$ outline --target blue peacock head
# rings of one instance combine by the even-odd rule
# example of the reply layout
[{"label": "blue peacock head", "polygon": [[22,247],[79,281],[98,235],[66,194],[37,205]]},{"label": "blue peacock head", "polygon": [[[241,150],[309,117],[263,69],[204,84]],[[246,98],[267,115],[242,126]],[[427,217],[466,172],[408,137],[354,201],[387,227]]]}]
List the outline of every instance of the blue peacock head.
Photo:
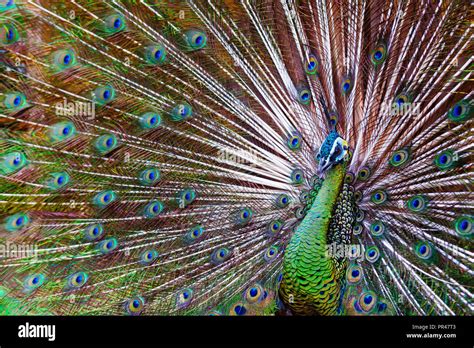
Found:
[{"label": "blue peacock head", "polygon": [[332,130],[326,138],[321,146],[317,155],[316,159],[319,163],[319,171],[321,174],[325,172],[335,165],[343,162],[349,159],[349,147],[347,141],[342,138],[335,130]]}]

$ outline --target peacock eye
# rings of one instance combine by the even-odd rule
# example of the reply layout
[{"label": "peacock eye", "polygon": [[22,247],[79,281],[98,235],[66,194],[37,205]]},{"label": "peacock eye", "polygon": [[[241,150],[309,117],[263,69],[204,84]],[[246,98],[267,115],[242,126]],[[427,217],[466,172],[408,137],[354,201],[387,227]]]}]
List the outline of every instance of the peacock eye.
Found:
[{"label": "peacock eye", "polygon": [[341,152],[341,150],[339,146],[337,147],[336,148],[334,154],[337,155],[339,155]]}]

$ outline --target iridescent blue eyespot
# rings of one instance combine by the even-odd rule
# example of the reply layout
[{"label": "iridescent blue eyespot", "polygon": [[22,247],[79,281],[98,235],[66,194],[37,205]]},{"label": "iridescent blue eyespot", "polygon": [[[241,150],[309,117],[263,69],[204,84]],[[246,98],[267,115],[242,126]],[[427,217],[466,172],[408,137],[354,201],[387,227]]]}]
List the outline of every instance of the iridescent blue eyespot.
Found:
[{"label": "iridescent blue eyespot", "polygon": [[304,179],[304,175],[302,170],[300,169],[294,169],[291,174],[291,180],[294,185],[298,185],[302,183]]},{"label": "iridescent blue eyespot", "polygon": [[312,54],[309,54],[309,56],[307,62],[305,66],[305,70],[307,74],[312,75],[317,74],[319,69],[319,62],[316,56]]},{"label": "iridescent blue eyespot", "polygon": [[310,103],[311,99],[311,92],[310,90],[306,88],[303,88],[298,91],[298,100],[301,104],[306,105],[307,105]]},{"label": "iridescent blue eyespot", "polygon": [[189,104],[185,103],[182,103],[178,104],[171,110],[170,117],[172,121],[179,122],[183,121],[191,117],[192,115],[192,108]]},{"label": "iridescent blue eyespot", "polygon": [[363,231],[363,226],[361,224],[357,223],[356,223],[353,228],[353,234],[356,235],[360,235]]},{"label": "iridescent blue eyespot", "polygon": [[384,62],[386,58],[387,54],[387,48],[385,44],[383,43],[379,43],[371,53],[370,56],[372,63],[376,66],[377,66]]},{"label": "iridescent blue eyespot", "polygon": [[454,222],[454,226],[456,231],[461,237],[468,238],[472,238],[474,234],[474,221],[473,217],[465,215],[466,216],[459,216]]},{"label": "iridescent blue eyespot", "polygon": [[380,221],[377,221],[373,223],[372,222],[370,230],[372,235],[376,237],[379,237],[383,235],[386,229],[384,224]]},{"label": "iridescent blue eyespot", "polygon": [[111,35],[119,32],[124,30],[126,28],[126,24],[125,19],[121,14],[113,14],[104,18],[104,27],[106,35]]},{"label": "iridescent blue eyespot", "polygon": [[105,239],[99,243],[98,243],[97,248],[101,254],[107,254],[116,249],[118,245],[118,242],[116,238],[108,238],[106,239]]},{"label": "iridescent blue eyespot", "polygon": [[351,91],[352,89],[353,83],[351,78],[348,78],[344,79],[341,85],[342,94],[344,95],[348,95]]},{"label": "iridescent blue eyespot", "polygon": [[265,299],[264,298],[264,294],[265,292],[263,288],[260,284],[253,284],[245,290],[244,295],[245,300],[250,303],[255,303],[260,302]]},{"label": "iridescent blue eyespot", "polygon": [[275,201],[276,204],[278,208],[283,208],[289,205],[291,201],[291,200],[288,194],[282,194],[278,195]]},{"label": "iridescent blue eyespot", "polygon": [[176,201],[179,207],[180,208],[184,208],[191,204],[196,198],[196,194],[195,190],[191,188],[186,189],[179,192],[176,198]]},{"label": "iridescent blue eyespot", "polygon": [[271,220],[267,227],[267,235],[271,237],[278,235],[278,233],[282,230],[283,226],[283,222],[280,220]]},{"label": "iridescent blue eyespot", "polygon": [[26,107],[30,105],[27,102],[26,96],[23,93],[19,92],[14,92],[10,93],[6,93],[2,102],[3,105],[8,111],[15,112],[25,108]]},{"label": "iridescent blue eyespot", "polygon": [[58,71],[62,71],[71,67],[72,67],[77,64],[76,56],[75,52],[71,49],[63,49],[65,50],[60,50],[56,51],[53,55],[53,68]]},{"label": "iridescent blue eyespot", "polygon": [[139,121],[140,127],[145,130],[154,129],[160,126],[162,121],[161,116],[158,114],[154,112],[147,112],[140,116]]},{"label": "iridescent blue eyespot", "polygon": [[149,168],[140,172],[139,177],[140,182],[144,185],[152,185],[159,181],[160,179],[160,171],[156,168]]},{"label": "iridescent blue eyespot", "polygon": [[362,167],[359,171],[357,175],[357,178],[361,181],[365,181],[370,177],[371,173],[371,171],[369,167]]},{"label": "iridescent blue eyespot", "polygon": [[150,64],[155,65],[159,65],[164,63],[166,59],[166,55],[167,53],[165,47],[161,44],[156,44],[148,46],[147,46],[145,50],[145,55],[146,61]]},{"label": "iridescent blue eyespot", "polygon": [[357,284],[362,280],[363,276],[363,268],[357,265],[353,265],[349,267],[348,268],[346,272],[346,278],[348,282],[348,283],[353,284],[351,285]]},{"label": "iridescent blue eyespot", "polygon": [[424,196],[420,195],[416,195],[412,197],[407,201],[407,206],[411,211],[416,212],[421,212],[427,209],[428,203],[428,199]]},{"label": "iridescent blue eyespot", "polygon": [[188,243],[193,243],[201,239],[203,235],[204,231],[204,229],[201,225],[197,225],[193,227],[186,233],[185,237],[185,241]]},{"label": "iridescent blue eyespot", "polygon": [[51,173],[46,181],[46,184],[49,189],[53,190],[57,190],[62,188],[67,185],[70,181],[70,177],[68,173],[66,172],[54,172],[56,173]]},{"label": "iridescent blue eyespot", "polygon": [[54,142],[58,142],[65,141],[70,139],[76,135],[76,129],[74,124],[70,121],[63,121],[55,124],[51,126],[48,133],[50,141]]},{"label": "iridescent blue eyespot", "polygon": [[143,310],[145,305],[145,301],[143,297],[139,296],[136,296],[126,301],[124,305],[126,311],[129,315],[133,315],[133,316],[141,314]]},{"label": "iridescent blue eyespot", "polygon": [[374,191],[371,196],[371,201],[376,204],[382,204],[388,200],[388,195],[385,190],[381,189]]},{"label": "iridescent blue eyespot", "polygon": [[270,262],[277,258],[278,254],[279,254],[279,250],[278,246],[274,245],[272,246],[270,246],[264,253],[263,257],[266,262]]},{"label": "iridescent blue eyespot", "polygon": [[0,3],[0,12],[4,12],[12,9],[16,7],[14,0],[1,0]]},{"label": "iridescent blue eyespot", "polygon": [[410,159],[410,153],[408,149],[400,149],[402,150],[398,150],[393,153],[389,160],[390,165],[394,167],[400,167],[407,163]]},{"label": "iridescent blue eyespot", "polygon": [[190,288],[185,288],[177,293],[176,296],[176,304],[177,308],[182,309],[188,306],[191,302],[193,298],[193,290]]},{"label": "iridescent blue eyespot", "polygon": [[459,155],[452,150],[448,149],[439,153],[435,156],[434,163],[438,168],[438,169],[443,171],[451,169],[455,167],[459,164]]},{"label": "iridescent blue eyespot", "polygon": [[35,290],[44,284],[45,280],[45,276],[43,274],[39,273],[37,274],[33,274],[26,277],[23,282],[24,289],[26,292],[30,292]]},{"label": "iridescent blue eyespot", "polygon": [[67,287],[70,289],[76,289],[80,288],[85,285],[88,279],[88,277],[87,273],[81,271],[75,273],[71,275],[67,278]]},{"label": "iridescent blue eyespot", "polygon": [[144,209],[144,214],[146,218],[154,218],[158,216],[163,210],[164,208],[163,204],[159,201],[158,200],[154,200],[146,205]]},{"label": "iridescent blue eyespot", "polygon": [[368,313],[370,312],[376,308],[377,301],[377,297],[375,293],[371,291],[365,291],[359,296],[358,300],[358,304],[360,308],[363,312]]},{"label": "iridescent blue eyespot", "polygon": [[236,222],[237,224],[242,226],[246,225],[251,221],[253,216],[253,212],[250,208],[246,207],[241,209],[236,213]]},{"label": "iridescent blue eyespot", "polygon": [[224,262],[230,258],[231,254],[230,250],[226,248],[219,248],[215,250],[214,250],[211,255],[211,263],[215,265],[218,265]]},{"label": "iridescent blue eyespot", "polygon": [[417,256],[425,262],[430,263],[434,261],[435,260],[436,252],[435,248],[430,242],[424,241],[419,241],[414,247],[414,251]]},{"label": "iridescent blue eyespot", "polygon": [[366,260],[372,263],[374,263],[378,260],[380,256],[380,252],[377,246],[373,245],[375,246],[369,246],[371,247],[367,248],[365,254]]},{"label": "iridescent blue eyespot", "polygon": [[94,144],[95,149],[101,154],[106,154],[113,150],[118,146],[118,142],[117,138],[114,134],[110,133],[111,134],[105,134],[100,136],[95,139]]},{"label": "iridescent blue eyespot", "polygon": [[116,200],[117,196],[115,192],[111,190],[107,190],[99,193],[94,196],[93,201],[94,205],[99,206],[97,207],[101,208],[105,207]]},{"label": "iridescent blue eyespot", "polygon": [[155,250],[153,249],[149,249],[151,250],[146,250],[140,254],[140,263],[145,264],[143,265],[148,265],[152,263],[158,259],[159,253]]},{"label": "iridescent blue eyespot", "polygon": [[198,30],[190,30],[185,33],[185,35],[186,43],[190,49],[195,50],[201,49],[205,47],[207,43],[207,38],[206,34],[202,31]]},{"label": "iridescent blue eyespot", "polygon": [[288,136],[287,143],[289,149],[293,150],[297,150],[301,148],[302,138],[300,134],[298,132],[294,131]]},{"label": "iridescent blue eyespot", "polygon": [[245,305],[244,304],[239,302],[232,306],[229,312],[229,315],[234,316],[243,316],[247,313],[247,309]]},{"label": "iridescent blue eyespot", "polygon": [[100,105],[104,105],[114,100],[116,95],[115,89],[111,86],[110,85],[107,85],[96,88],[93,93],[93,97],[95,102]]},{"label": "iridescent blue eyespot", "polygon": [[451,121],[456,122],[464,122],[472,118],[473,114],[473,109],[470,100],[465,99],[458,102],[450,109],[448,113],[448,117]]},{"label": "iridescent blue eyespot", "polygon": [[24,213],[18,213],[11,215],[6,218],[4,224],[4,229],[9,232],[17,232],[24,229],[25,228],[29,225],[30,221],[30,219],[28,215]]},{"label": "iridescent blue eyespot", "polygon": [[7,22],[0,25],[0,45],[10,45],[17,42],[19,40],[20,36],[16,27],[12,24]]},{"label": "iridescent blue eyespot", "polygon": [[28,164],[28,162],[23,152],[15,151],[13,152],[5,153],[0,156],[0,173],[4,175],[8,175],[18,171],[24,167]]},{"label": "iridescent blue eyespot", "polygon": [[103,225],[99,223],[98,224],[94,224],[86,227],[83,229],[83,233],[84,237],[87,241],[93,241],[98,239],[103,235],[104,231]]}]

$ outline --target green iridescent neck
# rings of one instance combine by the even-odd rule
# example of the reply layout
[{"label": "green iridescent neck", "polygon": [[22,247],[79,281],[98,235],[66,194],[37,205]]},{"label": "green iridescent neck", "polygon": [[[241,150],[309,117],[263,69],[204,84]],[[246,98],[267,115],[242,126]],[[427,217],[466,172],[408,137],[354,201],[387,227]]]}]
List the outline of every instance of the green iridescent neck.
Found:
[{"label": "green iridescent neck", "polygon": [[310,209],[292,237],[285,253],[283,268],[283,276],[280,288],[280,295],[284,303],[294,314],[309,315],[319,314],[324,315],[333,315],[337,314],[341,288],[340,279],[333,260],[327,254],[327,239],[329,226],[337,199],[341,191],[346,171],[346,163],[336,165],[327,171],[324,181]]}]

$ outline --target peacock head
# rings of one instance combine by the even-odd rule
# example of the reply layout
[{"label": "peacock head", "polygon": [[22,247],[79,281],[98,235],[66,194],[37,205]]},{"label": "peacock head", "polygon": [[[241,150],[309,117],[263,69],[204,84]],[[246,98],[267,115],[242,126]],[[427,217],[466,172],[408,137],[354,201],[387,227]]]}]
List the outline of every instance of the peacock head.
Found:
[{"label": "peacock head", "polygon": [[319,163],[319,172],[322,174],[335,165],[341,163],[349,159],[349,147],[347,141],[342,138],[334,129],[329,134],[324,141],[320,148],[316,158]]}]

